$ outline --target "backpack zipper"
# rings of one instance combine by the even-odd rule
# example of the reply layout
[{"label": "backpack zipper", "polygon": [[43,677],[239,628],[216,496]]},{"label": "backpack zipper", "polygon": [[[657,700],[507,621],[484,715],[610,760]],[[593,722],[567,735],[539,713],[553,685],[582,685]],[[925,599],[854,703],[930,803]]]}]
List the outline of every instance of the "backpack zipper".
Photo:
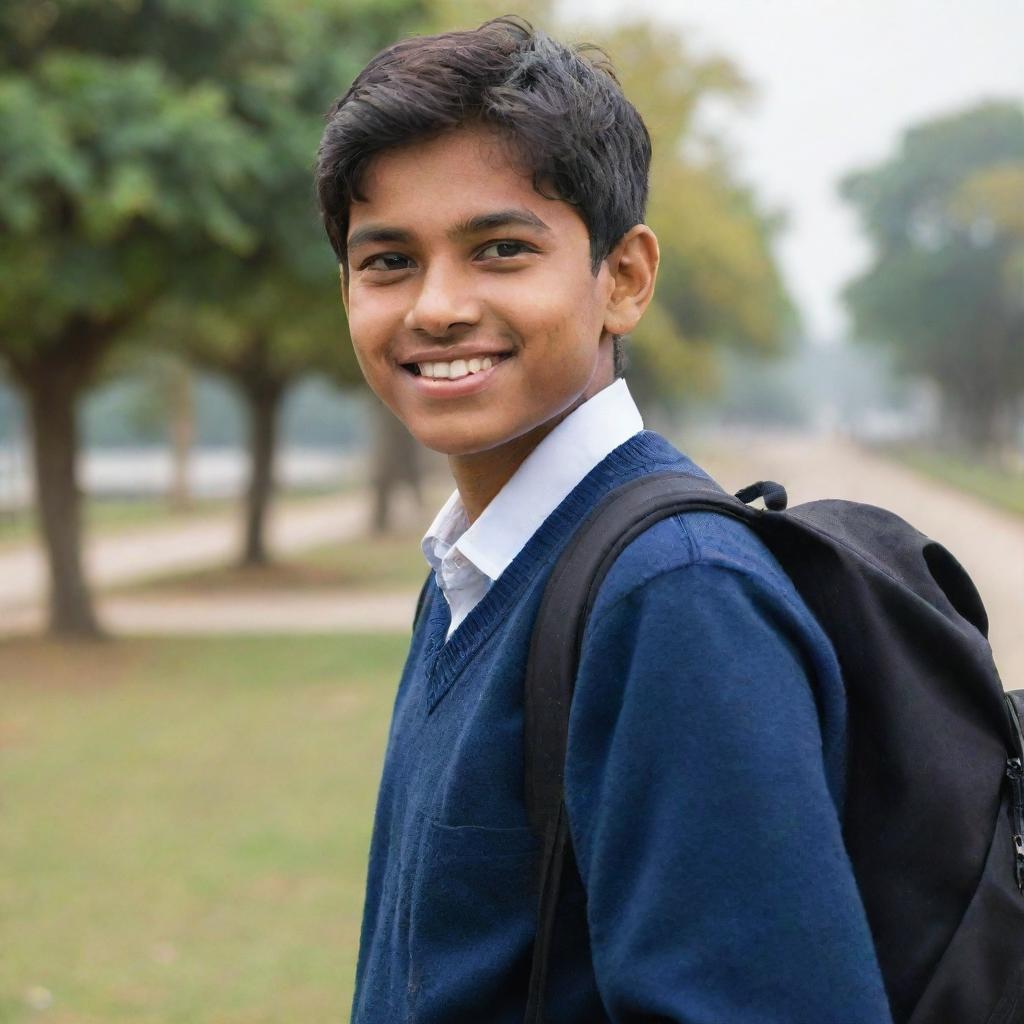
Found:
[{"label": "backpack zipper", "polygon": [[1018,890],[1024,895],[1024,762],[1024,731],[1013,700],[1007,695],[1004,700],[1019,755],[1007,758],[1005,772],[1011,787],[1011,811],[1015,864],[1015,874]]},{"label": "backpack zipper", "polygon": [[1015,851],[1015,873],[1019,892],[1024,893],[1024,767],[1020,758],[1007,759],[1006,774],[1011,783],[1012,802],[1013,840]]}]

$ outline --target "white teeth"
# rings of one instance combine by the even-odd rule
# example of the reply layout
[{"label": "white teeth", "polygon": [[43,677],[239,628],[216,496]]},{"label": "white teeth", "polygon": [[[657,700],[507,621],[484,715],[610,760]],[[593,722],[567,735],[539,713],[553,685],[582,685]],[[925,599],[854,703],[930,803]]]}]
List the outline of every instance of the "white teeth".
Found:
[{"label": "white teeth", "polygon": [[449,362],[425,362],[417,364],[422,376],[435,379],[459,379],[467,375],[489,369],[499,360],[488,357],[481,358],[475,357],[468,360],[460,359]]}]

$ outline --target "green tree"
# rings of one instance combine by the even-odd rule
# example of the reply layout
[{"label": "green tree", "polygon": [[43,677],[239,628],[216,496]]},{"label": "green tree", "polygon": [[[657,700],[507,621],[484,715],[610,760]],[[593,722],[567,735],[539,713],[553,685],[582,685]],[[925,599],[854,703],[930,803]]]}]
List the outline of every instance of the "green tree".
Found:
[{"label": "green tree", "polygon": [[337,286],[338,269],[325,242],[312,197],[311,166],[322,130],[325,111],[374,52],[393,41],[423,16],[423,6],[413,0],[396,0],[384,5],[362,0],[358,3],[282,6],[279,15],[282,37],[275,49],[281,60],[276,72],[268,73],[266,58],[225,82],[233,104],[244,110],[272,145],[276,160],[267,168],[259,191],[243,201],[245,220],[260,243],[244,254],[218,252],[191,268],[187,303],[174,302],[169,318],[176,343],[197,363],[226,377],[237,388],[248,414],[250,463],[241,564],[258,565],[269,561],[265,527],[275,482],[273,470],[281,406],[289,388],[309,372],[325,373],[347,387],[361,380],[351,348]]},{"label": "green tree", "polygon": [[307,276],[289,260],[293,251],[283,247],[264,256],[242,257],[206,279],[201,295],[193,291],[191,301],[169,303],[159,312],[160,336],[198,365],[223,376],[237,390],[248,416],[249,479],[246,491],[241,565],[256,566],[270,561],[265,530],[274,489],[274,465],[281,408],[287,392],[298,380],[313,372],[326,373],[340,383],[352,385],[359,378],[338,293],[332,285],[336,272],[317,225],[309,221],[307,237],[299,242],[306,254],[318,254]]},{"label": "green tree", "polygon": [[661,263],[655,298],[630,341],[630,383],[639,401],[671,403],[689,394],[713,392],[718,382],[718,356],[725,347],[771,355],[780,351],[795,319],[770,246],[782,219],[762,212],[751,190],[737,179],[721,135],[703,126],[701,116],[712,101],[739,105],[751,99],[751,88],[731,61],[716,55],[698,57],[689,50],[685,36],[665,27],[639,22],[622,26],[596,40],[610,55],[626,94],[639,109],[652,136],[653,151],[648,221],[660,239]]},{"label": "green tree", "polygon": [[[169,296],[191,294],[207,280],[231,281],[237,309],[256,286],[264,290],[283,261],[291,269],[321,251],[308,176],[319,113],[381,41],[392,37],[413,1],[351,2],[343,7],[321,0],[128,0],[114,5],[98,0],[13,0],[0,8],[0,288],[0,355],[30,409],[39,519],[50,567],[50,628],[64,634],[96,634],[98,627],[81,566],[79,496],[75,473],[77,403],[117,345],[143,334],[142,323]],[[282,284],[275,294],[292,304],[297,295]],[[320,336],[326,345],[343,343],[337,334]],[[324,284],[332,278],[325,260]]]},{"label": "green tree", "polygon": [[1015,102],[991,102],[908,129],[897,152],[878,166],[846,176],[840,192],[856,208],[875,251],[873,263],[844,291],[858,337],[893,348],[903,369],[933,379],[944,398],[946,426],[978,452],[998,451],[1012,439],[1024,386],[1024,180],[1024,106]]}]

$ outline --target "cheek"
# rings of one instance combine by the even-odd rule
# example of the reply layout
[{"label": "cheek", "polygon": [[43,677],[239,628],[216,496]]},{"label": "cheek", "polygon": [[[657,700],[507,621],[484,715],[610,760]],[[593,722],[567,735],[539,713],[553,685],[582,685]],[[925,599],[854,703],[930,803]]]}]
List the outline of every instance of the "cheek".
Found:
[{"label": "cheek", "polygon": [[349,330],[357,356],[362,366],[379,360],[386,352],[389,335],[388,319],[383,310],[372,305],[357,303],[350,307],[348,319]]},{"label": "cheek", "polygon": [[[603,319],[591,293],[584,292],[567,301],[564,293],[557,305],[544,309],[531,308],[530,323],[523,322],[525,337],[534,339],[535,354],[543,357],[547,365],[564,373],[591,373],[603,328]],[[554,387],[558,386],[558,380],[553,379],[546,383]]]},{"label": "cheek", "polygon": [[586,271],[582,273],[574,267],[552,275],[545,283],[545,287],[532,297],[531,305],[544,310],[544,314],[549,321],[563,331],[573,326],[581,335],[589,335],[592,324],[596,321],[602,319],[603,301],[599,286],[599,281]]}]

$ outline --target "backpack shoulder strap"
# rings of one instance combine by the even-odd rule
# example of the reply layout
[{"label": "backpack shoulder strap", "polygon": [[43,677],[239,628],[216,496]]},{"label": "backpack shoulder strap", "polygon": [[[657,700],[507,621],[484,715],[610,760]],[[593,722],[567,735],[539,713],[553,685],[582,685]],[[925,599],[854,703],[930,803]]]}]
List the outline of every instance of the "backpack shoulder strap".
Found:
[{"label": "backpack shoulder strap", "polygon": [[532,631],[524,693],[525,757],[525,799],[531,826],[543,836],[560,804],[570,705],[585,627],[603,580],[619,555],[639,535],[659,521],[681,511],[700,510],[719,511],[744,520],[757,513],[710,481],[672,471],[639,477],[612,491],[585,519],[557,561],[546,587]]},{"label": "backpack shoulder strap", "polygon": [[540,1023],[555,910],[565,863],[571,852],[563,796],[564,768],[570,708],[585,627],[602,581],[618,556],[640,533],[677,512],[703,510],[721,512],[746,521],[758,514],[743,503],[761,495],[774,507],[785,507],[785,492],[779,485],[764,483],[745,488],[737,498],[729,495],[712,481],[672,471],[638,477],[611,492],[585,519],[558,560],[549,578],[533,629],[525,679],[524,708],[525,800],[530,823],[542,840],[539,880],[538,925],[533,952],[526,1024]]}]

